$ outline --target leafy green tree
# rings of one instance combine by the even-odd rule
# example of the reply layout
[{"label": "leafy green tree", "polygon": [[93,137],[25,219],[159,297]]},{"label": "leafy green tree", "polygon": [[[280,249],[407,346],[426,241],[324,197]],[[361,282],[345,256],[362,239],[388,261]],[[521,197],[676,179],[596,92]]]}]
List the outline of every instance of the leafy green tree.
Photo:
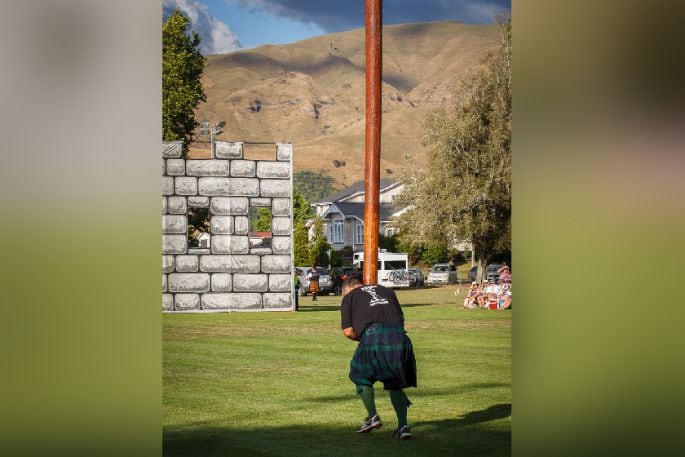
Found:
[{"label": "leafy green tree", "polygon": [[333,185],[335,182],[334,178],[323,172],[318,173],[307,170],[303,170],[293,173],[294,185],[304,196],[308,201],[317,201],[329,195],[334,192]]},{"label": "leafy green tree", "polygon": [[329,259],[328,252],[331,248],[324,233],[324,227],[322,219],[320,217],[316,217],[313,224],[313,236],[309,244],[309,263],[311,264],[315,263],[320,266],[327,266],[329,263]]},{"label": "leafy green tree", "polygon": [[449,256],[449,251],[444,243],[432,242],[434,243],[428,243],[423,249],[421,255],[421,261],[429,265],[437,263],[446,262]]},{"label": "leafy green tree", "polygon": [[412,243],[405,241],[397,235],[394,236],[397,238],[397,243],[396,252],[402,252],[408,254],[410,263],[414,264],[420,261],[423,249],[423,245],[421,244]]},{"label": "leafy green tree", "polygon": [[296,188],[294,188],[293,195],[293,210],[294,232],[293,240],[294,246],[294,261],[296,266],[306,266],[309,262],[309,246],[308,231],[305,223],[313,216],[313,209],[302,193]]},{"label": "leafy green tree", "polygon": [[294,262],[296,266],[307,266],[309,263],[309,248],[308,231],[304,221],[296,221],[294,225],[294,233],[293,237],[294,249]]},{"label": "leafy green tree", "polygon": [[271,208],[259,207],[251,208],[250,215],[250,230],[258,232],[272,232],[272,213]]},{"label": "leafy green tree", "polygon": [[398,238],[394,235],[388,236],[382,235],[384,234],[379,234],[378,239],[378,247],[381,249],[385,249],[389,252],[397,252]]},{"label": "leafy green tree", "polygon": [[339,267],[343,266],[344,259],[343,258],[338,251],[335,250],[331,250],[330,255],[330,263],[331,267]]},{"label": "leafy green tree", "polygon": [[197,125],[195,120],[194,111],[200,101],[206,101],[206,96],[200,80],[206,61],[199,50],[200,38],[197,32],[186,33],[190,22],[188,18],[177,7],[163,25],[162,34],[163,41],[162,58],[162,99],[163,141],[184,140],[184,151],[192,139],[192,132]]},{"label": "leafy green tree", "polygon": [[502,46],[488,57],[485,68],[465,88],[465,96],[452,112],[441,111],[431,116],[426,122],[426,141],[429,148],[429,160],[427,169],[406,177],[404,190],[397,200],[398,204],[410,208],[398,221],[402,241],[413,245],[432,242],[443,243],[458,240],[470,240],[480,263],[479,273],[496,254],[510,248],[511,204],[511,24],[509,16],[501,16],[499,20],[502,36]]},{"label": "leafy green tree", "polygon": [[293,195],[293,216],[295,222],[300,221],[305,222],[313,216],[313,209],[310,204],[302,193],[296,188],[294,188]]}]

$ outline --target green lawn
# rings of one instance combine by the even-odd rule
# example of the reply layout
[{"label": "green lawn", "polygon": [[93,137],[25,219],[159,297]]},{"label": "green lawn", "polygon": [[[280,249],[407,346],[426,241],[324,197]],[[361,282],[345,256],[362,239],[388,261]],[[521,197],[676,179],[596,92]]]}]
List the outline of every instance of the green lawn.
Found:
[{"label": "green lawn", "polygon": [[361,435],[353,433],[366,415],[347,376],[349,361],[356,344],[343,337],[339,327],[339,297],[322,297],[312,304],[310,296],[300,300],[300,313],[236,313],[163,315],[163,396],[164,456],[383,456],[390,450],[397,455],[454,456],[510,456],[511,370],[511,311],[466,310],[457,306],[452,287],[398,291],[405,313],[407,330],[413,341],[418,365],[418,388],[406,389],[413,403],[408,412],[414,440],[399,442],[392,440],[391,433],[397,427],[389,396],[376,384],[376,399],[379,413],[385,424],[383,428]]}]

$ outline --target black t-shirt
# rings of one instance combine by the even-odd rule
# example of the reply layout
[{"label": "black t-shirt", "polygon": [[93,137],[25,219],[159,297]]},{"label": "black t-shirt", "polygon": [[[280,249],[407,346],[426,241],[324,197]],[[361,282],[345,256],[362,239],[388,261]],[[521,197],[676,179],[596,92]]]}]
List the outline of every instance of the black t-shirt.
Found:
[{"label": "black t-shirt", "polygon": [[399,324],[404,325],[404,316],[398,300],[395,293],[392,289],[378,285],[361,286],[353,290],[343,298],[341,306],[341,328],[353,327],[358,339],[362,334],[372,323]]}]

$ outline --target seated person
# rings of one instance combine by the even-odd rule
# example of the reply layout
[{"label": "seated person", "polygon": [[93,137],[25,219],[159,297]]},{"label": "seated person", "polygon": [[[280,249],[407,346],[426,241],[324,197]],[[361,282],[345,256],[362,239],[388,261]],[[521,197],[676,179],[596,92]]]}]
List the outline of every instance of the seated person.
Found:
[{"label": "seated person", "polygon": [[480,294],[480,290],[478,286],[478,283],[474,281],[469,289],[466,297],[463,304],[464,308],[474,308],[478,306],[477,301]]},{"label": "seated person", "polygon": [[501,296],[501,298],[498,302],[498,309],[502,310],[503,309],[507,309],[511,308],[512,302],[512,293],[511,288],[510,286],[506,288],[506,289]]},{"label": "seated person", "polygon": [[511,274],[510,269],[505,263],[505,265],[501,267],[498,271],[501,280],[505,283],[511,283]]},{"label": "seated person", "polygon": [[487,305],[487,297],[489,289],[489,285],[488,280],[484,280],[481,285],[480,289],[479,290],[479,294],[477,297],[478,305],[484,309]]},{"label": "seated person", "polygon": [[501,286],[492,282],[485,287],[483,291],[483,307],[488,308],[491,301],[497,301],[502,289]]},{"label": "seated person", "polygon": [[501,284],[501,280],[499,284],[493,282],[489,284],[489,285],[486,292],[487,292],[487,298],[488,300],[493,299],[497,299],[500,294],[502,290]]}]

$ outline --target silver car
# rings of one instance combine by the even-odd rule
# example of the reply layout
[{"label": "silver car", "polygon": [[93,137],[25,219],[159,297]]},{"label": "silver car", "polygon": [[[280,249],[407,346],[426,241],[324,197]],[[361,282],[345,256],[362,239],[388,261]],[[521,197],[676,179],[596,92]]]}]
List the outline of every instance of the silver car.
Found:
[{"label": "silver car", "polygon": [[457,271],[455,266],[445,263],[440,263],[432,266],[427,279],[428,283],[433,285],[444,284],[453,284],[457,283]]},{"label": "silver car", "polygon": [[[319,277],[319,290],[318,295],[327,295],[333,292],[333,284],[330,276],[327,270],[321,267],[318,267]],[[295,267],[300,285],[298,292],[300,296],[306,296],[309,292],[309,280],[307,277],[309,271],[312,267]]]},{"label": "silver car", "polygon": [[425,282],[425,279],[423,273],[420,269],[414,268],[410,268],[408,271],[409,275],[413,278],[412,285],[415,286],[423,286]]}]

